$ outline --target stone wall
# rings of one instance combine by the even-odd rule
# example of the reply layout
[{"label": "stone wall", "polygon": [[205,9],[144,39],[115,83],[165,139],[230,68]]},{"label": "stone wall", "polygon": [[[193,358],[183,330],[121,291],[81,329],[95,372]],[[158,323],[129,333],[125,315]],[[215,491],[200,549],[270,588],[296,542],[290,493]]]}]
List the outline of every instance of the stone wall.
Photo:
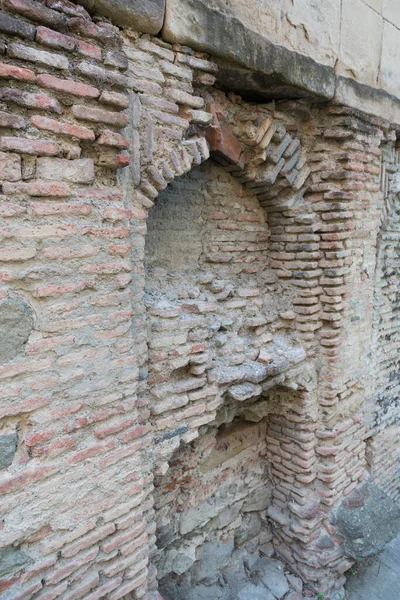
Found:
[{"label": "stone wall", "polygon": [[[206,4],[220,12],[235,17],[247,27],[276,43],[311,57],[318,62],[335,68],[336,73],[375,87],[379,87],[398,97],[400,89],[400,74],[398,57],[396,53],[400,43],[400,9],[396,3],[390,0],[323,0],[316,2],[296,0],[287,0],[276,2],[270,0],[243,2],[239,0],[213,0]],[[179,6],[182,7],[182,0],[168,0],[167,11],[171,11],[171,20],[178,18]]]},{"label": "stone wall", "polygon": [[[165,594],[218,584],[222,572],[228,583],[240,561],[253,564],[273,552],[315,592],[338,599],[350,563],[335,519],[340,505],[365,502],[359,487],[372,474],[388,494],[397,499],[399,475],[393,456],[399,451],[396,390],[396,244],[396,125],[343,106],[313,104],[312,100],[264,104],[244,102],[233,90],[226,94],[214,88],[217,67],[209,56],[94,16],[69,0],[4,0],[1,13],[0,110],[1,249],[0,328],[0,488],[2,516],[0,527],[0,599],[158,599],[157,564]],[[225,543],[211,576],[206,558]],[[388,176],[381,178],[382,156]],[[252,545],[244,532],[255,532]]]}]

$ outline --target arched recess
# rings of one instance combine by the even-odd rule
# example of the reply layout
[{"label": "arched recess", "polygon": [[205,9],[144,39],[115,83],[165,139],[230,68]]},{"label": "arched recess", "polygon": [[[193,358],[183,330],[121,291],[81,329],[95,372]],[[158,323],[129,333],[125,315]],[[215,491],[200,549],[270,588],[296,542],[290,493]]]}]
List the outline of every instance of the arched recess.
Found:
[{"label": "arched recess", "polygon": [[[153,381],[149,388],[149,365],[146,344],[151,334],[146,327],[146,315],[139,309],[136,314],[137,347],[142,365],[139,381],[139,394],[142,404],[143,420],[150,416],[154,444],[147,456],[148,473],[160,477],[168,476],[169,462],[182,441],[193,443],[202,427],[230,423],[221,416],[227,399],[250,404],[275,386],[270,405],[265,414],[275,413],[268,426],[269,456],[273,489],[269,515],[278,552],[304,579],[318,583],[322,570],[318,561],[310,561],[310,552],[321,552],[319,548],[308,550],[323,517],[318,513],[319,504],[314,495],[313,485],[316,475],[316,460],[313,443],[318,411],[313,366],[306,358],[312,356],[319,303],[315,282],[321,272],[318,267],[315,230],[316,217],[305,199],[309,171],[299,138],[288,132],[282,122],[273,118],[267,109],[230,101],[221,95],[207,98],[207,110],[214,114],[214,121],[206,131],[191,129],[188,137],[173,150],[145,170],[140,189],[135,192],[133,215],[143,236],[137,249],[138,267],[134,289],[140,307],[145,284],[145,275],[142,270],[147,213],[167,185],[207,159],[209,155],[243,187],[264,212],[268,223],[270,270],[282,293],[282,298],[290,298],[289,310],[282,310],[279,318],[294,334],[292,339],[270,339],[273,355],[254,353],[238,365],[209,366],[205,373],[200,360],[189,375],[186,362],[182,362],[183,387],[170,389],[168,381]],[[165,330],[174,331],[183,311],[167,304],[164,297],[159,307],[152,306],[152,317],[165,322]],[[193,298],[185,298],[186,314],[202,314],[213,308]],[[182,343],[172,337],[160,351],[160,362],[165,355],[175,351],[179,363],[179,352],[173,345]],[[254,321],[249,325],[254,335],[256,328],[268,334],[266,323],[256,319],[261,315],[254,315]],[[179,410],[186,411],[186,422],[179,418]],[[205,403],[205,414],[195,413]],[[188,395],[189,402],[180,400],[179,395]],[[258,415],[254,422],[262,421],[266,415]],[[212,284],[205,276],[204,286]],[[239,293],[235,288],[232,302]],[[154,508],[148,513],[154,519]],[[212,293],[224,293],[223,288]]]}]

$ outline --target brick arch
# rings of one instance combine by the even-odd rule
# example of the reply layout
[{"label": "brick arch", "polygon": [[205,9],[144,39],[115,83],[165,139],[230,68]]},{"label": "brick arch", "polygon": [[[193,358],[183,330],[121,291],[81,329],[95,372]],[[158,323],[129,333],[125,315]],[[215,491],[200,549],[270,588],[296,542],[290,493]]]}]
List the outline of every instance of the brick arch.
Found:
[{"label": "brick arch", "polygon": [[[132,195],[138,205],[132,215],[139,223],[139,231],[145,236],[147,211],[155,202],[159,193],[171,182],[211,157],[247,189],[255,194],[265,211],[273,237],[272,265],[279,280],[296,289],[296,311],[290,318],[295,319],[297,331],[306,350],[312,353],[315,342],[315,306],[320,310],[318,293],[306,284],[320,273],[316,252],[305,247],[308,243],[319,244],[315,240],[317,218],[307,198],[310,171],[300,139],[290,133],[280,121],[264,113],[257,126],[252,128],[251,135],[238,133],[235,123],[221,117],[217,103],[207,98],[206,110],[215,117],[208,127],[187,128],[188,137],[175,144],[167,156],[162,156],[149,167],[143,168],[141,184]],[[314,447],[306,448],[317,427],[316,377],[313,369],[303,367],[299,370],[294,369],[290,382],[280,382],[282,392],[289,389],[288,401],[280,413],[273,416],[271,438],[275,439],[275,452],[271,452],[271,462],[279,467],[282,453],[300,452],[302,457],[296,464],[295,480],[301,484],[303,497],[291,492],[284,471],[276,469],[274,477],[277,491],[270,517],[275,529],[275,540],[283,558],[306,580],[314,577],[292,553],[289,540],[295,543],[297,553],[309,556],[320,549],[302,549],[308,538],[308,532],[320,523],[319,502],[313,491],[315,455]],[[138,352],[142,358],[143,374],[139,383],[139,395],[146,391],[146,333],[144,328],[145,314],[136,313],[139,335]],[[164,475],[168,469],[168,461],[174,450],[165,454],[155,470],[155,475]],[[150,416],[149,408],[143,403],[143,421]],[[144,272],[135,274],[144,289]],[[178,437],[184,441],[190,441],[183,431]],[[287,438],[286,449],[282,448],[282,436]],[[143,260],[144,240],[138,256]],[[303,492],[309,488],[306,504]],[[227,390],[221,389],[221,395]]]},{"label": "brick arch", "polygon": [[[146,231],[145,221],[149,210],[157,200],[157,196],[175,179],[182,176],[211,157],[242,185],[257,197],[262,208],[266,211],[268,224],[273,229],[282,230],[282,225],[274,225],[278,214],[290,226],[306,232],[311,228],[310,222],[316,220],[304,198],[307,188],[307,179],[310,173],[299,138],[289,133],[280,121],[264,114],[250,136],[238,136],[234,131],[234,124],[225,119],[221,119],[219,112],[219,97],[214,98],[209,93],[205,93],[206,104],[204,114],[209,116],[210,125],[200,126],[188,126],[185,137],[173,146],[169,146],[167,154],[163,153],[161,147],[157,148],[158,156],[150,166],[145,166],[142,170],[140,186],[133,193],[134,203],[138,205],[133,211],[133,221],[139,222],[138,231],[145,235]],[[279,278],[287,283],[292,279],[296,280],[302,266],[294,261],[284,262],[294,253],[278,252],[273,253],[273,267]],[[142,328],[144,315],[136,315],[139,325],[140,336],[143,344],[145,335]],[[304,337],[306,349],[310,336],[307,330]],[[302,338],[304,332],[299,328],[298,332]],[[143,247],[139,256],[143,259]],[[143,274],[141,273],[142,285],[143,289]]]}]

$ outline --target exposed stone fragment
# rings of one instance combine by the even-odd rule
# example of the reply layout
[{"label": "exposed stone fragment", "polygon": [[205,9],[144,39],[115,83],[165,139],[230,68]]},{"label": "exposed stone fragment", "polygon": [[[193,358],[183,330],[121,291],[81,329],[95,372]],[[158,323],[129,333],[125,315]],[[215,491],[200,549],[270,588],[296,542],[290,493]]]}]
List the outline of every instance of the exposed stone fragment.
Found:
[{"label": "exposed stone fragment", "polygon": [[17,570],[23,566],[30,564],[32,560],[29,555],[11,546],[9,546],[0,550],[0,577],[3,577]]},{"label": "exposed stone fragment", "polygon": [[32,311],[29,305],[21,298],[17,296],[10,296],[0,301],[0,337],[2,341],[0,345],[0,364],[6,363],[23,351],[26,342],[33,328],[33,320]]},{"label": "exposed stone fragment", "polygon": [[7,467],[12,463],[14,455],[16,451],[17,447],[17,433],[15,430],[13,433],[9,433],[0,435],[0,469],[3,469]]},{"label": "exposed stone fragment", "polygon": [[352,558],[359,560],[376,554],[382,550],[385,545],[397,535],[400,528],[400,507],[377,486],[370,482],[360,489],[365,501],[360,505],[358,492],[356,496],[355,506],[352,507],[351,496],[342,503],[337,514],[337,523],[344,545],[346,553]]}]

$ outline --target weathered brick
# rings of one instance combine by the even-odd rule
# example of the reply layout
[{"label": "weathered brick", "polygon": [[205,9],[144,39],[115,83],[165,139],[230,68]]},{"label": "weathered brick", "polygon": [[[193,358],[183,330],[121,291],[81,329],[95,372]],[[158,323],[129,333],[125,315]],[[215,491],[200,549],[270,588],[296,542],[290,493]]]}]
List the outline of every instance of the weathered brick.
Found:
[{"label": "weathered brick", "polygon": [[9,64],[4,63],[0,63],[0,78],[10,79],[14,79],[19,81],[32,82],[36,81],[36,76],[34,72],[28,69]]},{"label": "weathered brick", "polygon": [[100,145],[104,145],[119,148],[125,149],[129,147],[129,140],[122,135],[116,133],[109,130],[103,130],[100,135],[97,141]]},{"label": "weathered brick", "polygon": [[80,139],[93,141],[95,139],[95,135],[93,131],[86,127],[59,121],[38,115],[33,115],[31,119],[32,124],[36,127],[43,130],[50,131],[54,133],[66,135]]},{"label": "weathered brick", "polygon": [[87,62],[82,62],[76,66],[76,71],[81,75],[88,78],[93,79],[97,82],[98,81],[110,84],[111,85],[124,88],[127,86],[127,78],[119,73],[105,69],[97,65]]},{"label": "weathered brick", "polygon": [[71,32],[77,33],[83,36],[83,37],[87,37],[103,42],[115,41],[116,37],[115,32],[105,27],[99,26],[85,19],[77,17],[78,18],[73,18],[68,21],[68,27]]},{"label": "weathered brick", "polygon": [[128,121],[127,115],[96,108],[93,108],[82,105],[74,105],[72,108],[72,113],[77,119],[108,124],[120,128],[124,127]]},{"label": "weathered brick", "polygon": [[71,190],[67,184],[61,182],[34,180],[27,183],[3,183],[3,193],[6,195],[22,195],[26,194],[30,196],[49,197],[65,197],[71,195]]},{"label": "weathered brick", "polygon": [[105,56],[104,60],[104,64],[108,66],[115,67],[121,70],[126,70],[128,67],[128,61],[127,57],[124,53],[117,51],[108,51]]},{"label": "weathered brick", "polygon": [[33,0],[5,0],[4,4],[6,8],[12,12],[24,15],[27,18],[37,22],[43,23],[51,27],[60,28],[64,27],[67,21],[65,16],[46,7],[42,4]]},{"label": "weathered brick", "polygon": [[16,43],[9,43],[7,49],[7,53],[10,57],[41,64],[50,65],[57,69],[69,69],[69,61],[63,56],[34,48]]},{"label": "weathered brick", "polygon": [[58,49],[63,50],[70,52],[76,49],[78,43],[77,39],[52,30],[47,28],[43,26],[38,26],[36,33],[36,41],[47,46]]},{"label": "weathered brick", "polygon": [[54,180],[64,180],[76,183],[91,183],[94,179],[94,166],[93,159],[81,159],[73,160],[53,158],[39,158],[37,162],[37,174],[38,178]]},{"label": "weathered brick", "polygon": [[26,154],[44,156],[54,156],[58,154],[59,148],[57,144],[51,141],[41,140],[37,140],[19,137],[0,137],[0,148],[4,150]]},{"label": "weathered brick", "polygon": [[115,92],[105,90],[101,94],[99,100],[100,103],[113,106],[123,110],[129,106],[129,99],[126,95]]},{"label": "weathered brick", "polygon": [[0,181],[18,181],[21,177],[21,157],[17,154],[8,153],[0,152]]},{"label": "weathered brick", "polygon": [[79,40],[78,45],[78,52],[82,55],[87,57],[96,59],[100,60],[101,58],[101,52],[100,48],[82,40]]},{"label": "weathered brick", "polygon": [[11,17],[2,12],[0,15],[0,31],[11,35],[15,35],[21,38],[25,39],[34,40],[36,28],[32,25],[26,22]]},{"label": "weathered brick", "polygon": [[90,15],[83,6],[77,5],[69,0],[47,0],[46,4],[50,8],[64,13],[69,16],[78,17],[84,18],[90,20]]},{"label": "weathered brick", "polygon": [[24,118],[18,115],[8,113],[4,111],[0,111],[0,127],[4,127],[16,129],[26,129],[26,123]]},{"label": "weathered brick", "polygon": [[41,110],[45,110],[59,114],[61,114],[62,110],[60,104],[54,99],[44,94],[38,93],[30,93],[19,89],[5,88],[0,88],[0,100],[1,100],[7,103],[15,103],[26,108],[32,108]]},{"label": "weathered brick", "polygon": [[88,98],[98,98],[100,91],[96,88],[92,86],[71,80],[58,78],[48,74],[42,74],[44,75],[39,75],[37,79],[40,86],[71,94],[76,96]]},{"label": "weathered brick", "polygon": [[71,557],[75,556],[79,552],[93,545],[101,540],[103,540],[110,535],[115,531],[115,525],[112,523],[110,523],[97,528],[87,535],[80,538],[76,541],[72,543],[65,546],[61,551],[61,557]]}]

